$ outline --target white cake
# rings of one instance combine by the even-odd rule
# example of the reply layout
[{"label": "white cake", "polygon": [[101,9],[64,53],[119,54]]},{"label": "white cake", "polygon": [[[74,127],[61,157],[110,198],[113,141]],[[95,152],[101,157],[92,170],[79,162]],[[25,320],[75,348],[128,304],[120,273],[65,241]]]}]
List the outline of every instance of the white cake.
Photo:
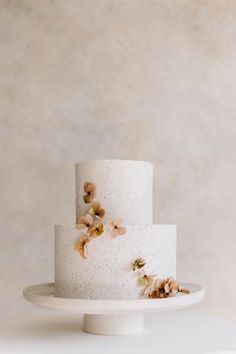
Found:
[{"label": "white cake", "polygon": [[[153,169],[150,163],[138,161],[104,160],[102,161],[83,161],[76,164],[76,224],[70,225],[55,225],[55,294],[59,297],[95,299],[136,299],[141,297],[141,290],[138,281],[139,268],[134,271],[133,265],[136,260],[141,259],[145,261],[145,274],[157,275],[159,278],[176,277],[176,227],[172,225],[152,225],[152,179]],[[95,203],[100,203],[100,215],[94,217]],[[84,223],[84,215],[91,214]]]}]

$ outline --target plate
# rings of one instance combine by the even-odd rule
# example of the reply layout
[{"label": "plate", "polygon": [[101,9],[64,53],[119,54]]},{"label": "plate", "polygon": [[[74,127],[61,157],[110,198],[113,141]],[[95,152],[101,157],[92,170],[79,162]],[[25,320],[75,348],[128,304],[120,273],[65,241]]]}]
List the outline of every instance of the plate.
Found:
[{"label": "plate", "polygon": [[173,297],[158,299],[111,300],[91,299],[65,298],[56,297],[54,293],[55,288],[54,283],[45,283],[27,287],[23,290],[23,294],[26,300],[38,306],[50,309],[65,310],[75,312],[79,314],[84,314],[84,330],[90,333],[111,335],[137,333],[143,330],[143,313],[175,310],[190,306],[197,303],[203,299],[204,295],[204,289],[199,285],[187,283],[182,283],[182,286],[190,290],[190,294],[184,294],[180,293]]}]

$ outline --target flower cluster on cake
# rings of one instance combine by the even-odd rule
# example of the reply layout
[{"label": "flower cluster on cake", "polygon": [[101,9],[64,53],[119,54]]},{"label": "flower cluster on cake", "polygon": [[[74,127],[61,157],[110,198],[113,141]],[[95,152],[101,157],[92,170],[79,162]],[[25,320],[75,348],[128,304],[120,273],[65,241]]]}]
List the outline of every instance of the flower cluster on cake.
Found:
[{"label": "flower cluster on cake", "polygon": [[101,160],[99,161],[82,161],[76,164],[76,223],[72,225],[55,225],[55,295],[59,297],[94,299],[135,299],[144,297],[154,299],[174,296],[178,293],[188,294],[188,290],[183,288],[176,280],[176,225],[158,225],[152,223],[153,173],[153,167],[149,162],[121,160]]}]

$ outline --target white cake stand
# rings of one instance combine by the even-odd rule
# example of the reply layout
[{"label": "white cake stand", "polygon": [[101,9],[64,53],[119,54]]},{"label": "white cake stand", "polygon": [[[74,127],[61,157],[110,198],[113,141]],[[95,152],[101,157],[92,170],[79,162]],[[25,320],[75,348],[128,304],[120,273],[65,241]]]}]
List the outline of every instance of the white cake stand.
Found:
[{"label": "white cake stand", "polygon": [[84,331],[94,334],[111,335],[121,335],[141,332],[143,329],[143,313],[175,310],[192,305],[202,300],[204,296],[204,291],[202,287],[192,284],[183,284],[184,287],[190,290],[190,295],[179,294],[174,297],[161,299],[148,299],[126,300],[100,300],[63,298],[55,297],[54,292],[54,283],[47,283],[28,287],[23,290],[23,294],[26,300],[39,306],[51,309],[57,309],[73,311],[84,315]]}]

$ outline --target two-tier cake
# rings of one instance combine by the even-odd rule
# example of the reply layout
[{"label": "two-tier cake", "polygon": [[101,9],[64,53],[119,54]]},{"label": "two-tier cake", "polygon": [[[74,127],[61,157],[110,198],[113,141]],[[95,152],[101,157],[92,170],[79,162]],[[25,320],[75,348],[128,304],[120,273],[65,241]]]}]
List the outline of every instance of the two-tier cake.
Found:
[{"label": "two-tier cake", "polygon": [[149,297],[163,297],[174,291],[185,291],[174,279],[176,275],[176,225],[159,225],[153,224],[152,210],[153,206],[153,166],[148,162],[120,160],[102,160],[100,161],[82,161],[76,164],[76,223],[71,225],[55,225],[55,293],[56,297],[95,299],[136,299],[144,296]]}]

